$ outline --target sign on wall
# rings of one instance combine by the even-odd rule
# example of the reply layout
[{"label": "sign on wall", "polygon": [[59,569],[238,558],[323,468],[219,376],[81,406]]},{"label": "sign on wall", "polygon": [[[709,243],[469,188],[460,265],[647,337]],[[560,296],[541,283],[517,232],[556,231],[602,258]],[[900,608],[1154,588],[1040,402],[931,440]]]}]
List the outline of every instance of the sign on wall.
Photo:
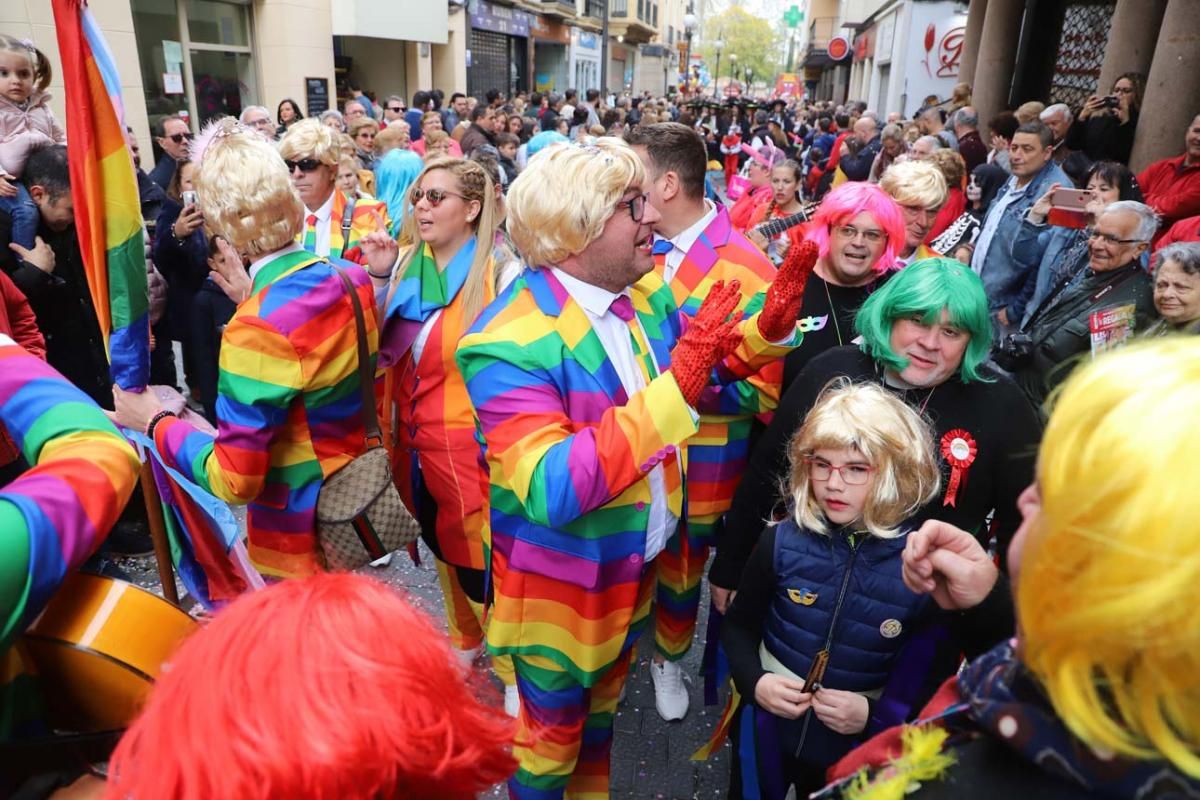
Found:
[{"label": "sign on wall", "polygon": [[925,99],[934,95],[940,101],[949,98],[958,79],[965,33],[966,15],[960,11],[962,5],[952,2],[916,3],[911,5],[910,35],[904,50],[904,116],[909,116],[922,106]]},{"label": "sign on wall", "polygon": [[306,101],[307,115],[312,118],[329,109],[328,78],[305,78]]}]

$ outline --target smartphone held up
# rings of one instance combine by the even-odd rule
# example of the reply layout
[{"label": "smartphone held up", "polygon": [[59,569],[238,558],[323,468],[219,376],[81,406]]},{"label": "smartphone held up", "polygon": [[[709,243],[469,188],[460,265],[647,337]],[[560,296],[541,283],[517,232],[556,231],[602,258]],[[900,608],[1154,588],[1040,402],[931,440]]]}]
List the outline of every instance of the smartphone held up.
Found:
[{"label": "smartphone held up", "polygon": [[1060,188],[1054,191],[1048,216],[1049,223],[1056,226],[1081,229],[1087,227],[1090,221],[1086,206],[1092,199],[1092,191]]}]

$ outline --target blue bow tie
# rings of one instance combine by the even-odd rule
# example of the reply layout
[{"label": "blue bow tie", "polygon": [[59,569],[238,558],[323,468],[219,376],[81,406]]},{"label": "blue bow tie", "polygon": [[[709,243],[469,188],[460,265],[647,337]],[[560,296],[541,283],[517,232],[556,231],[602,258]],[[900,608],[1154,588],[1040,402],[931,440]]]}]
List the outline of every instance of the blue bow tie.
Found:
[{"label": "blue bow tie", "polygon": [[657,239],[652,246],[652,255],[666,255],[676,248],[674,245],[669,239]]}]

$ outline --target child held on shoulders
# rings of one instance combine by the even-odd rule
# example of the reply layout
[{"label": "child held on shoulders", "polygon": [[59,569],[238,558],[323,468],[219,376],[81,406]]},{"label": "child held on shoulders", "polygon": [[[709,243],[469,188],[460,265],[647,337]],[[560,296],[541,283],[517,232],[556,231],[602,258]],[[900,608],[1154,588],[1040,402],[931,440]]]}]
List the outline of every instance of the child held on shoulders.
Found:
[{"label": "child held on shoulders", "polygon": [[66,143],[65,133],[49,108],[50,95],[45,91],[51,80],[52,70],[47,57],[29,41],[0,33],[0,209],[8,213],[12,222],[11,241],[28,249],[34,248],[39,218],[39,213],[28,191],[19,181],[29,154],[47,145]]},{"label": "child held on shoulders", "polygon": [[767,528],[754,550],[723,626],[722,637],[736,687],[745,701],[734,724],[732,797],[783,797],[790,783],[800,798],[823,786],[826,768],[871,734],[904,720],[916,699],[890,686],[901,652],[915,631],[935,612],[928,599],[907,589],[901,577],[901,556],[910,527],[905,521],[936,494],[941,479],[930,429],[915,411],[877,384],[851,384],[845,379],[826,388],[789,445],[791,517]]}]

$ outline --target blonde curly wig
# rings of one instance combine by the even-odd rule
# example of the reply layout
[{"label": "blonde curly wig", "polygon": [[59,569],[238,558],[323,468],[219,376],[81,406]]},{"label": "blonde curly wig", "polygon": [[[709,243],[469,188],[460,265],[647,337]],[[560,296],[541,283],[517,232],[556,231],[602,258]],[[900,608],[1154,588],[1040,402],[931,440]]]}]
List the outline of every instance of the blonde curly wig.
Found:
[{"label": "blonde curly wig", "polygon": [[279,153],[286,160],[300,160],[306,158],[313,158],[324,164],[335,168],[341,154],[341,145],[338,137],[345,134],[337,134],[317,119],[309,118],[293,124],[279,142]]},{"label": "blonde curly wig", "polygon": [[621,198],[631,186],[644,184],[646,176],[642,162],[628,144],[616,137],[603,137],[587,147],[560,144],[549,147],[537,154],[511,185],[506,201],[509,234],[529,267],[553,265],[583,251],[599,237]]},{"label": "blonde curly wig", "polygon": [[225,118],[212,123],[198,138],[193,150],[193,158],[200,157],[192,178],[199,207],[203,210],[206,227],[210,233],[222,236],[241,254],[253,259],[280,249],[295,240],[302,224],[303,205],[293,185],[284,161],[273,146],[232,118]]}]

